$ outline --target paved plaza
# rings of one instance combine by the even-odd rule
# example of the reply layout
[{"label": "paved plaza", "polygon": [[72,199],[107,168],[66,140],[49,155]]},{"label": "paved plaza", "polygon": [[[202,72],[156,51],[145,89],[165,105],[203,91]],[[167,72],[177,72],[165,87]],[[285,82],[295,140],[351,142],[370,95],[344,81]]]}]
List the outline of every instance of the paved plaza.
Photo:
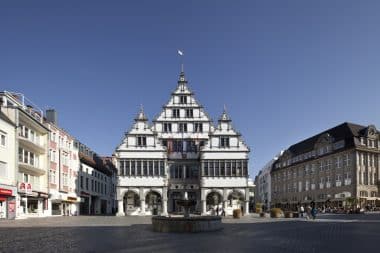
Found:
[{"label": "paved plaza", "polygon": [[156,233],[151,230],[150,217],[110,217],[92,216],[37,218],[9,221],[4,220],[0,221],[0,252],[157,252],[312,252],[376,252],[378,248],[378,241],[380,233],[380,214],[365,214],[361,215],[321,215],[318,220],[314,221],[302,219],[280,219],[260,218],[253,216],[246,216],[238,220],[227,218],[223,219],[224,230],[218,232],[190,234]]}]

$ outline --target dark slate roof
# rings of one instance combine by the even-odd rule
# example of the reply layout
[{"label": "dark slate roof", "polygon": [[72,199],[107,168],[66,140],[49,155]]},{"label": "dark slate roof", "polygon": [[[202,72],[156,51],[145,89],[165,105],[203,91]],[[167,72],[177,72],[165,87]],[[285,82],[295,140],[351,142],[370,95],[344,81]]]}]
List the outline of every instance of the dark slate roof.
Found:
[{"label": "dark slate roof", "polygon": [[[352,123],[346,122],[339,125],[318,134],[295,144],[289,147],[284,153],[290,152],[291,158],[314,150],[315,145],[320,137],[325,134],[329,134],[334,140],[336,142],[343,140],[345,141],[345,145],[344,150],[355,147],[355,137],[365,136],[368,127]],[[273,163],[272,167],[272,171],[277,170],[282,168],[275,169],[275,165],[282,161],[279,159]],[[339,149],[339,152],[343,150]],[[313,157],[309,159],[314,159]],[[300,162],[307,161],[304,160]]]},{"label": "dark slate roof", "polygon": [[365,130],[368,127],[346,122],[327,130],[307,139],[293,145],[288,148],[292,155],[292,156],[296,156],[313,150],[316,143],[321,136],[327,133],[334,138],[334,142],[342,140],[346,140],[346,147],[351,147],[355,144],[353,138],[364,134]]}]

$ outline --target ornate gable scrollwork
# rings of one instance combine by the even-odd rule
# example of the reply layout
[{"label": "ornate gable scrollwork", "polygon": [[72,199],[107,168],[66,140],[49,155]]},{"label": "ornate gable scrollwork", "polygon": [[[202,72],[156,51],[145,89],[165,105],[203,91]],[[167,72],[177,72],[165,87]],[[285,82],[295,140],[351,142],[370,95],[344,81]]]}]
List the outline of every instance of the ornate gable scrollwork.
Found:
[{"label": "ornate gable scrollwork", "polygon": [[378,131],[377,131],[375,126],[373,125],[369,125],[366,130],[366,134],[365,132],[366,137],[375,138],[373,139],[378,138]]}]

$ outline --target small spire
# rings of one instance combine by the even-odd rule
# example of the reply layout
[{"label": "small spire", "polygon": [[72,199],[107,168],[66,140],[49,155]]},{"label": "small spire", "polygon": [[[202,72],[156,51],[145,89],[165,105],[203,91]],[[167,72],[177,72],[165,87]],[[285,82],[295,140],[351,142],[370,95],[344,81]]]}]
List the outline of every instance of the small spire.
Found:
[{"label": "small spire", "polygon": [[222,115],[220,116],[219,121],[231,121],[231,120],[227,113],[226,105],[224,103]]},{"label": "small spire", "polygon": [[140,110],[136,118],[134,119],[137,121],[146,121],[148,120],[144,112],[144,109],[142,103],[140,106]]}]

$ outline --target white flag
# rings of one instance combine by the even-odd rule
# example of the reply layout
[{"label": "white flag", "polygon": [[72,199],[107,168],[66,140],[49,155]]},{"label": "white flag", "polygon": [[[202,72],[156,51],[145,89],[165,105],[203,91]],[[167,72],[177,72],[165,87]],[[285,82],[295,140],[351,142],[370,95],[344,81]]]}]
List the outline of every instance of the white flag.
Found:
[{"label": "white flag", "polygon": [[183,56],[183,52],[179,50],[178,49],[178,54],[182,56]]}]

